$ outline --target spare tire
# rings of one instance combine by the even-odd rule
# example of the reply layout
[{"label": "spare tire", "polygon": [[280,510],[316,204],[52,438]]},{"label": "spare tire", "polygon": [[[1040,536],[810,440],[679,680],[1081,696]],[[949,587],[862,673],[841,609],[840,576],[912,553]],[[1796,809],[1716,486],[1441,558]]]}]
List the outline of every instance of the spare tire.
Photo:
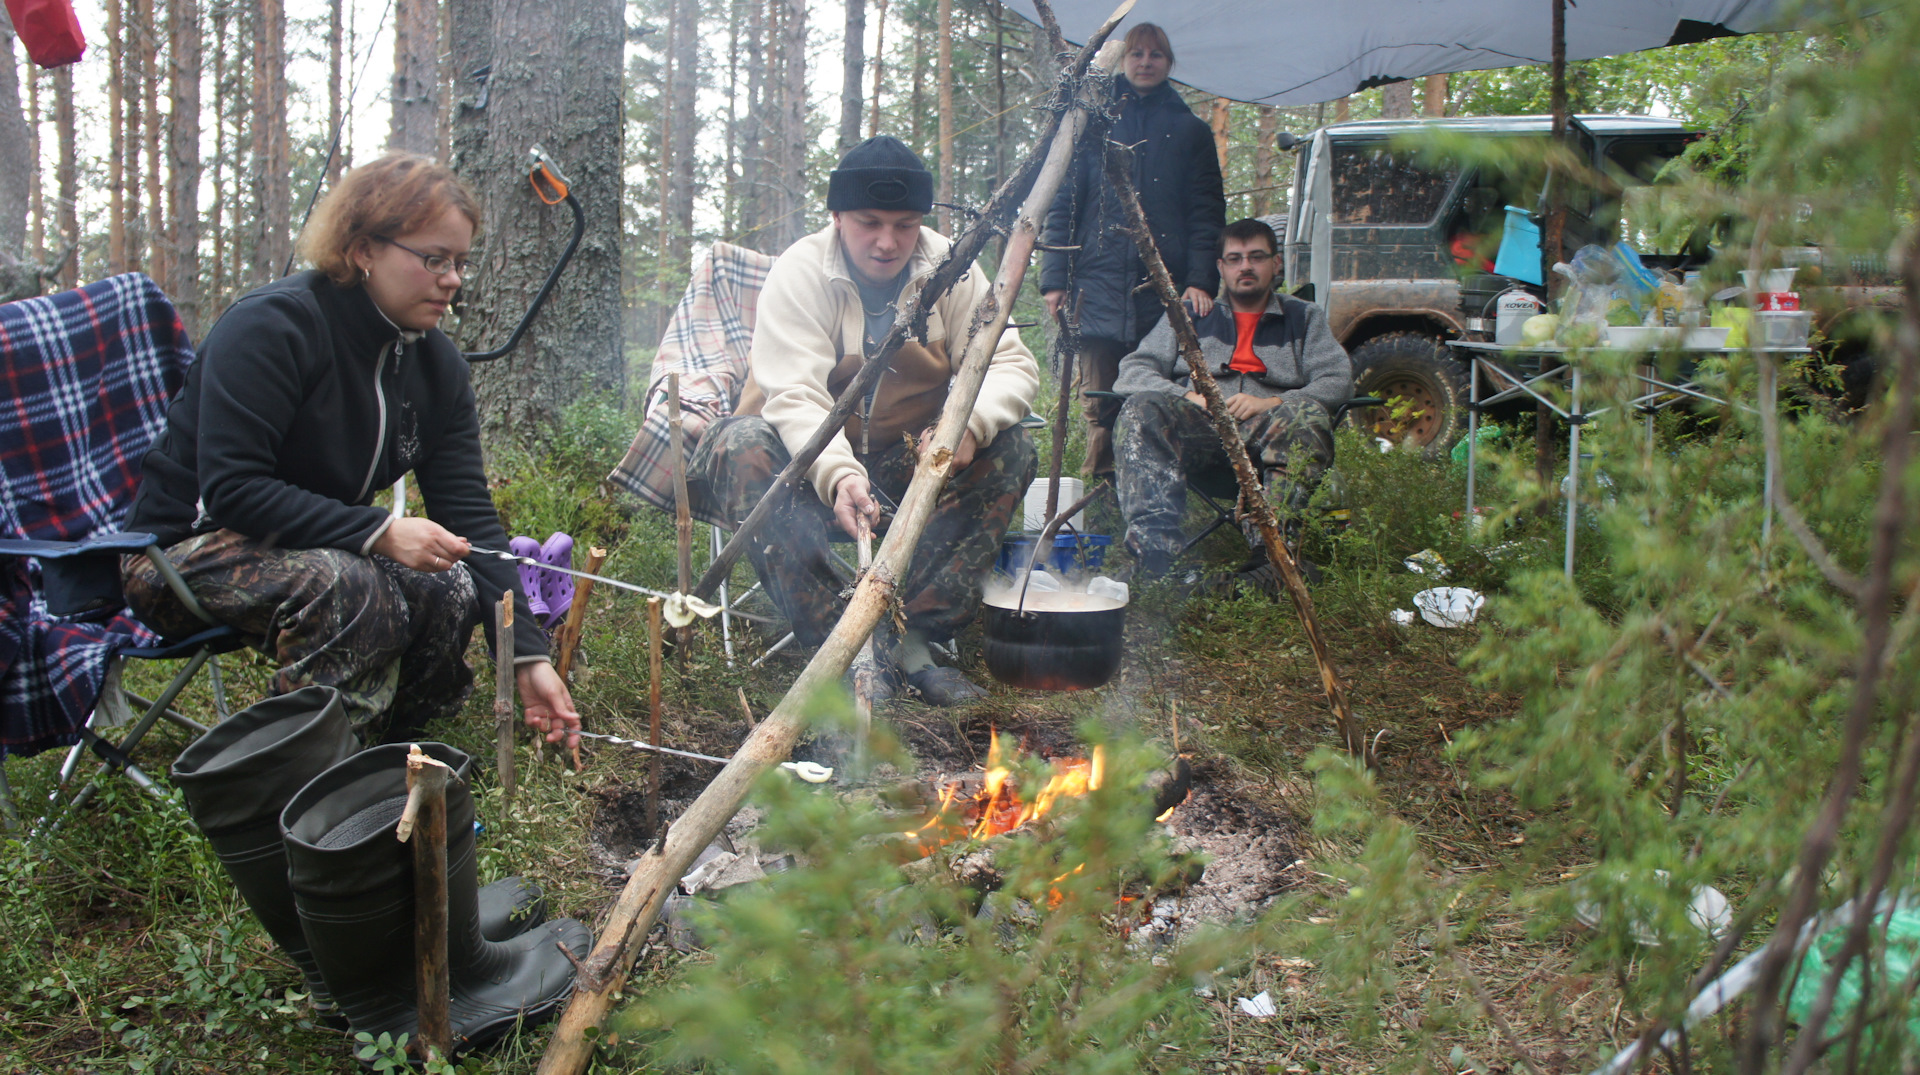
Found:
[{"label": "spare tire", "polygon": [[1349,411],[1349,421],[1379,437],[1435,455],[1445,452],[1464,435],[1468,413],[1468,395],[1459,366],[1438,339],[1414,332],[1400,331],[1373,337],[1350,352],[1355,374],[1355,395],[1388,399],[1388,405]]}]

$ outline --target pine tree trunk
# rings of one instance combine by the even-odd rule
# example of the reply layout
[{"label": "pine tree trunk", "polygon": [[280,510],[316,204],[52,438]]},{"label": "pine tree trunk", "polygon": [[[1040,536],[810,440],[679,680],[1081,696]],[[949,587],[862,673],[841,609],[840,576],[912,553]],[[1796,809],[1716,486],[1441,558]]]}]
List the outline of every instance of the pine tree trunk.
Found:
[{"label": "pine tree trunk", "polygon": [[211,185],[215,195],[211,203],[208,224],[212,240],[212,265],[203,295],[209,311],[224,308],[227,294],[229,231],[226,225],[226,207],[232,199],[228,195],[227,177],[230,171],[228,157],[230,146],[228,116],[230,105],[229,87],[231,38],[229,32],[229,4],[223,0],[216,0],[210,10],[212,35],[214,103],[212,117],[214,132],[214,152],[211,171]]},{"label": "pine tree trunk", "polygon": [[29,219],[33,212],[34,194],[32,179],[37,167],[37,154],[33,153],[34,137],[22,104],[15,72],[14,34],[4,9],[0,9],[0,145],[25,148],[25,152],[18,151],[0,152],[0,302],[27,297],[41,293],[36,250],[28,248]]},{"label": "pine tree trunk", "polygon": [[55,68],[53,75],[57,148],[56,181],[58,190],[57,215],[61,248],[67,252],[61,263],[59,277],[60,287],[67,288],[77,287],[79,276],[79,255],[77,246],[79,235],[77,207],[78,189],[75,106],[72,82],[72,65]]},{"label": "pine tree trunk", "polygon": [[655,224],[653,267],[651,289],[656,298],[644,304],[650,313],[648,334],[656,341],[663,335],[670,311],[664,298],[672,289],[668,278],[673,220],[671,192],[674,164],[676,113],[676,65],[678,61],[679,0],[665,0],[667,30],[660,71],[656,166],[654,170]]},{"label": "pine tree trunk", "polygon": [[[937,25],[938,151],[939,165],[937,202],[950,204],[954,202],[955,173],[953,143],[952,0],[937,0]],[[954,222],[949,219],[949,210],[942,208],[938,214],[941,230],[951,234],[956,230]]]},{"label": "pine tree trunk", "polygon": [[265,29],[266,85],[265,232],[266,255],[262,283],[285,274],[292,252],[291,213],[291,166],[288,130],[286,66],[286,16],[283,0],[264,0],[261,7]]},{"label": "pine tree trunk", "polygon": [[166,239],[167,230],[166,191],[162,178],[161,127],[158,103],[162,63],[173,60],[170,52],[163,57],[160,48],[160,24],[156,16],[158,8],[154,0],[140,0],[141,28],[140,71],[144,118],[143,131],[145,173],[146,227],[147,254],[144,272],[164,284],[170,277],[170,253]]},{"label": "pine tree trunk", "polygon": [[737,104],[739,89],[741,26],[739,0],[728,0],[728,34],[726,116],[724,138],[722,234],[731,236],[737,232],[740,189],[738,181],[738,141],[739,129]]},{"label": "pine tree trunk", "polygon": [[871,112],[867,132],[867,137],[875,137],[880,133],[881,113],[881,98],[885,68],[885,35],[886,17],[889,0],[877,0]]},{"label": "pine tree trunk", "polygon": [[1272,212],[1274,177],[1276,158],[1275,142],[1279,126],[1279,110],[1273,107],[1259,106],[1257,112],[1255,147],[1255,172],[1252,185],[1251,215],[1255,217],[1267,216]]},{"label": "pine tree trunk", "polygon": [[1430,117],[1444,117],[1446,113],[1448,88],[1448,76],[1444,73],[1427,76],[1424,83],[1423,115]]},{"label": "pine tree trunk", "polygon": [[337,184],[344,168],[345,155],[336,144],[342,131],[343,111],[343,95],[344,27],[343,12],[344,0],[329,0],[328,35],[328,129],[332,156],[327,166],[325,180],[328,187]]},{"label": "pine tree trunk", "polygon": [[806,129],[808,106],[806,74],[807,0],[784,0],[782,24],[782,69],[781,172],[779,185],[783,199],[776,231],[780,237],[778,249],[782,251],[807,233],[806,218],[808,192],[807,173],[809,142]]},{"label": "pine tree trunk", "polygon": [[200,239],[198,193],[201,174],[200,148],[202,47],[199,0],[171,0],[169,90],[173,110],[169,128],[170,190],[170,271],[165,286],[191,338],[199,339],[201,323]]},{"label": "pine tree trunk", "polygon": [[1413,117],[1413,83],[1409,80],[1401,80],[1384,85],[1381,89],[1381,98],[1382,102],[1381,117],[1388,119],[1404,119]]},{"label": "pine tree trunk", "polygon": [[[26,258],[42,263],[47,256],[46,243],[47,235],[46,202],[42,172],[43,164],[43,143],[41,127],[44,120],[41,99],[41,78],[39,70],[29,62],[21,65],[27,79],[28,227]],[[0,15],[0,23],[5,21],[4,15]]]},{"label": "pine tree trunk", "polygon": [[121,271],[133,271],[144,267],[147,239],[142,207],[143,185],[142,159],[143,137],[143,58],[141,0],[123,0],[122,18],[124,39],[122,44],[121,83],[125,127],[122,139],[123,155],[125,258]]},{"label": "pine tree trunk", "polygon": [[699,131],[697,119],[697,94],[699,79],[699,0],[674,0],[674,89],[671,99],[671,110],[674,115],[672,161],[667,202],[670,241],[666,248],[670,276],[678,283],[690,265],[696,191],[696,141]]},{"label": "pine tree trunk", "polygon": [[740,195],[738,233],[744,242],[756,250],[767,251],[772,243],[764,231],[767,204],[765,184],[765,116],[768,93],[765,10],[760,0],[744,0],[748,13],[746,54],[748,84],[745,114],[741,125],[740,144]]},{"label": "pine tree trunk", "polygon": [[107,254],[107,273],[112,275],[124,272],[127,265],[126,213],[124,172],[125,148],[123,144],[125,132],[122,96],[123,78],[122,74],[124,30],[122,19],[123,0],[106,0],[106,12],[108,43],[108,74],[107,78],[109,142],[108,162],[109,212]]},{"label": "pine tree trunk", "polygon": [[1229,101],[1223,97],[1215,97],[1211,107],[1209,124],[1212,131],[1217,160],[1222,173],[1226,172],[1231,118]]},{"label": "pine tree trunk", "polygon": [[[513,355],[474,367],[475,387],[488,435],[541,445],[557,431],[563,407],[587,395],[604,394],[621,403],[625,392],[625,367],[621,344],[620,246],[623,12],[621,0],[586,0],[562,6],[526,0],[455,0],[455,69],[469,72],[491,63],[484,110],[464,101],[458,120],[459,169],[481,196],[485,220],[459,332],[469,351],[497,347],[520,319],[567,242],[573,221],[567,208],[546,206],[534,196],[526,180],[525,153],[537,141],[569,176],[585,214],[587,234],[561,282]],[[487,22],[483,53],[475,26],[481,17]]]},{"label": "pine tree trunk", "polygon": [[1351,97],[1343,96],[1335,101],[1334,123],[1344,123],[1350,121],[1351,111]]},{"label": "pine tree trunk", "polygon": [[865,0],[845,0],[845,16],[843,58],[843,80],[838,145],[838,152],[843,155],[860,141],[861,116],[864,99],[863,93],[865,18]]},{"label": "pine tree trunk", "polygon": [[395,13],[394,56],[390,95],[391,113],[388,148],[434,157],[438,148],[436,88],[439,80],[439,18],[435,0],[397,0]]}]

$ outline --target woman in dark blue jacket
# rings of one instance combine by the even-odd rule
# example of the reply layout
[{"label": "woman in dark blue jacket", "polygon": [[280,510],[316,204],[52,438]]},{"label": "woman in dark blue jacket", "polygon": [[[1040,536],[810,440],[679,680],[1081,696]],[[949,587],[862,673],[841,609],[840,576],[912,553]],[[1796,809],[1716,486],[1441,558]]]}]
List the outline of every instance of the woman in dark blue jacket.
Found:
[{"label": "woman in dark blue jacket", "polygon": [[[1133,178],[1153,236],[1176,288],[1199,315],[1210,310],[1219,282],[1215,261],[1225,214],[1223,180],[1210,127],[1190,110],[1168,82],[1174,56],[1164,30],[1152,23],[1132,26],[1125,38],[1121,74],[1114,78],[1114,93],[1121,106],[1109,138],[1133,148]],[[1046,252],[1040,286],[1051,316],[1064,310],[1077,317],[1081,335],[1079,387],[1083,390],[1109,391],[1121,361],[1163,314],[1157,295],[1138,286],[1147,279],[1117,197],[1104,180],[1104,162],[1096,157],[1082,157],[1054,200],[1044,232],[1048,246],[1078,248]],[[1110,430],[1117,407],[1084,400],[1088,428],[1085,473],[1102,476],[1114,469]]]},{"label": "woman in dark blue jacket", "polygon": [[[507,540],[487,488],[476,407],[465,358],[437,326],[461,282],[480,216],[477,200],[449,169],[422,158],[396,153],[349,172],[319,206],[301,237],[301,252],[316,266],[241,296],[210,330],[150,452],[126,528],[154,533],[202,606],[278,658],[277,694],[314,684],[336,687],[367,738],[405,741],[429,720],[456,713],[472,688],[464,654],[473,627],[505,592],[515,593],[515,673],[527,722],[556,742],[579,722],[568,691],[548,661],[546,642],[527,606],[512,564],[486,557],[463,562],[473,544],[504,550]],[[143,558],[127,558],[123,574],[129,604],[141,619],[167,635],[189,633],[200,625]],[[372,495],[412,472],[426,516],[397,517],[372,504]]]}]

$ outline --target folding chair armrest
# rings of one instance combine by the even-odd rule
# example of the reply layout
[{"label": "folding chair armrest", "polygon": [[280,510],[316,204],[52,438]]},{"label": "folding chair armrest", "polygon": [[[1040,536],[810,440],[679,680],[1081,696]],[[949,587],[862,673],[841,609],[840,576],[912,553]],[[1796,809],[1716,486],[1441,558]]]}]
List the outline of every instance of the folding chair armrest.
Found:
[{"label": "folding chair armrest", "polygon": [[1091,400],[1116,401],[1123,402],[1128,397],[1124,394],[1111,391],[1099,390],[1086,390],[1081,393],[1084,398]]},{"label": "folding chair armrest", "polygon": [[139,552],[155,544],[156,535],[140,532],[93,534],[80,541],[63,541],[8,539],[0,539],[0,557],[30,556],[45,560],[92,555],[118,555]]}]

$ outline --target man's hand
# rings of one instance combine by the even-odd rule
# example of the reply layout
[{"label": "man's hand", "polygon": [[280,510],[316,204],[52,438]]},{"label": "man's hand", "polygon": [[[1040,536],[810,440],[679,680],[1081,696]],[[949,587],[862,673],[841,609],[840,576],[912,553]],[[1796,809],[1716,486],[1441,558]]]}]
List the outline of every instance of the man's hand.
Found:
[{"label": "man's hand", "polygon": [[413,570],[432,573],[447,570],[469,553],[471,547],[467,539],[452,533],[429,519],[418,517],[403,517],[394,520],[374,543],[370,551],[391,559]]},{"label": "man's hand", "polygon": [[879,506],[871,497],[867,478],[857,474],[848,474],[836,484],[833,511],[834,517],[844,532],[856,539],[871,533],[879,515]]},{"label": "man's hand", "polygon": [[1049,318],[1057,321],[1064,306],[1067,294],[1065,290],[1056,289],[1042,292]]},{"label": "man's hand", "polygon": [[[970,429],[964,434],[952,458],[949,474],[956,473],[972,464],[978,449],[977,440]],[[930,425],[923,430],[918,439],[921,457],[925,458],[937,427]]]},{"label": "man's hand", "polygon": [[1275,407],[1282,401],[1281,397],[1259,397],[1240,392],[1225,400],[1227,412],[1237,421],[1244,421],[1265,413]]},{"label": "man's hand", "polygon": [[545,661],[530,661],[516,667],[516,682],[526,725],[551,743],[559,743],[564,737],[566,747],[570,749],[578,745],[579,737],[573,733],[580,728],[580,719],[564,683],[552,665]]},{"label": "man's hand", "polygon": [[1196,317],[1204,317],[1209,314],[1214,304],[1214,296],[1203,290],[1190,285],[1183,293],[1181,298],[1192,307]]}]

